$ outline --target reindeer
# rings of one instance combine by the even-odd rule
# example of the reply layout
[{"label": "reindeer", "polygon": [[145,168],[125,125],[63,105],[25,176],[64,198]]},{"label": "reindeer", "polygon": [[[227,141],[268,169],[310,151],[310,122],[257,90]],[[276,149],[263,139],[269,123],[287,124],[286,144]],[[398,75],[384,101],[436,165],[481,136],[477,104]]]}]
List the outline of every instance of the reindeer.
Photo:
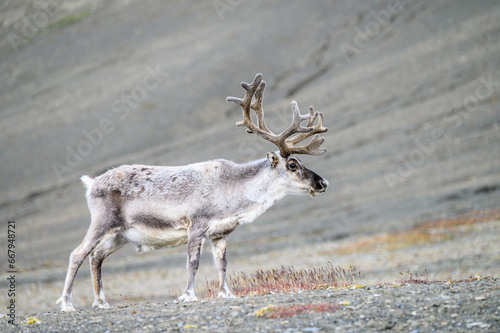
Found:
[{"label": "reindeer", "polygon": [[[227,237],[238,225],[252,222],[280,199],[289,194],[307,193],[314,197],[327,189],[328,181],[305,167],[293,154],[321,155],[326,149],[320,147],[324,140],[318,133],[326,132],[327,128],[323,127],[323,114],[310,107],[309,114],[301,115],[296,101],[291,102],[293,117],[291,125],[277,136],[265,126],[262,100],[265,84],[261,74],[256,74],[252,84],[240,83],[246,92],[244,98],[227,97],[227,101],[241,105],[244,119],[235,125],[247,127],[247,131],[273,143],[279,148],[279,152],[268,152],[266,158],[243,164],[239,164],[222,159],[174,167],[165,166],[125,165],[112,169],[95,178],[85,176],[81,178],[86,188],[86,196],[91,217],[90,226],[81,244],[71,253],[62,296],[57,302],[63,312],[75,311],[71,301],[72,289],[77,272],[84,259],[89,256],[95,299],[92,307],[109,308],[104,293],[101,276],[101,267],[104,259],[128,243],[132,243],[138,252],[146,252],[165,247],[172,247],[187,244],[188,255],[187,266],[187,286],[179,301],[197,301],[194,291],[194,282],[199,263],[201,248],[206,237],[211,240],[214,259],[219,275],[219,297],[225,298],[234,297],[227,285],[226,278],[227,259],[226,254]],[[312,140],[306,146],[296,146],[296,144],[311,136]],[[257,125],[252,122],[251,109],[256,113]],[[300,125],[307,119],[306,128]]]}]

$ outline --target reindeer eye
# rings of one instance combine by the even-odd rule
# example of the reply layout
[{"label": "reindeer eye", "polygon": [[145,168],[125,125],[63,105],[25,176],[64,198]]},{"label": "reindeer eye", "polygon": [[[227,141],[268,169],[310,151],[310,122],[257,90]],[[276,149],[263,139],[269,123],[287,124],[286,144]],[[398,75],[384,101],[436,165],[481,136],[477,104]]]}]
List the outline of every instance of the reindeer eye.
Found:
[{"label": "reindeer eye", "polygon": [[298,167],[296,163],[293,162],[288,165],[289,170],[293,172],[296,171],[297,171]]}]

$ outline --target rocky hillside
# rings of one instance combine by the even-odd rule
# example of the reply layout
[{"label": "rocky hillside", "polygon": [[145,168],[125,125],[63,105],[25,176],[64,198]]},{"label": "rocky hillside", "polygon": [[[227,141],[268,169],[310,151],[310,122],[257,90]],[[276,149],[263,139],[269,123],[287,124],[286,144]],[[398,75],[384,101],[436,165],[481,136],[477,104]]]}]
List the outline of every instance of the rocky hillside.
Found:
[{"label": "rocky hillside", "polygon": [[[330,181],[329,191],[319,197],[286,197],[251,225],[242,226],[231,235],[229,253],[233,260],[246,260],[274,251],[321,244],[329,246],[339,240],[407,229],[429,220],[450,219],[463,215],[487,212],[500,206],[500,20],[500,4],[496,1],[365,1],[345,2],[317,1],[210,1],[198,2],[154,1],[96,1],[86,0],[39,2],[10,0],[0,4],[0,135],[2,163],[0,170],[0,213],[3,221],[16,220],[18,268],[23,277],[17,282],[32,293],[49,281],[54,299],[45,300],[51,309],[62,284],[69,253],[81,240],[90,222],[80,178],[81,174],[97,175],[110,168],[131,163],[177,165],[218,158],[242,162],[263,157],[273,146],[233,125],[241,119],[241,109],[225,101],[226,96],[243,96],[240,81],[251,81],[256,73],[262,73],[267,84],[264,102],[268,126],[277,132],[287,126],[291,120],[290,101],[297,100],[303,112],[311,105],[325,114],[327,153],[319,157],[302,157],[304,163]],[[147,268],[184,267],[184,248],[161,252],[161,257],[127,259],[133,250],[127,248],[105,263],[110,270],[142,273]],[[165,285],[181,289],[184,283],[175,276],[165,276]],[[280,266],[281,259],[268,257],[269,265]],[[86,266],[79,277],[90,285]],[[262,262],[246,268],[256,270]]]}]

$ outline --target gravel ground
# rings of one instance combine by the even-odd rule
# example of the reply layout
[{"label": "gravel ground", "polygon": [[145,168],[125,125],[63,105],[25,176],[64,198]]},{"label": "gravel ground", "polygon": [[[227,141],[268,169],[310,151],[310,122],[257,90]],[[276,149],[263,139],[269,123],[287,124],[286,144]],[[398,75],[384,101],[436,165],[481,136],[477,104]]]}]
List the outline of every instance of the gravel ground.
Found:
[{"label": "gravel ground", "polygon": [[[17,327],[10,326],[4,319],[0,323],[0,331],[5,332],[124,332],[208,331],[213,332],[305,332],[328,331],[357,332],[378,331],[431,332],[456,331],[498,332],[500,328],[500,305],[498,301],[500,294],[500,278],[494,277],[464,282],[444,282],[425,284],[412,283],[406,284],[389,284],[367,287],[363,289],[319,290],[299,293],[270,295],[261,297],[247,297],[225,300],[217,299],[186,303],[158,303],[132,304],[107,310],[86,309],[75,313],[44,313],[19,318],[22,323]],[[323,303],[336,304],[334,312],[317,312],[311,311],[285,318],[258,317],[257,312],[265,307],[291,306]],[[33,324],[27,324],[30,317],[41,321]]]}]

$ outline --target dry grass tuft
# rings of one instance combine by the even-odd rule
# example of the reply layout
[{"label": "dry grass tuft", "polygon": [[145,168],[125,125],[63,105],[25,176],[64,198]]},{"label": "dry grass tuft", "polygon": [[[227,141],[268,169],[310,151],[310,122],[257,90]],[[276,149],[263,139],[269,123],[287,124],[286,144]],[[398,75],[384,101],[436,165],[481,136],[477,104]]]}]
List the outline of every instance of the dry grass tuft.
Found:
[{"label": "dry grass tuft", "polygon": [[[346,270],[339,267],[335,267],[329,262],[325,267],[310,269],[296,269],[290,266],[282,266],[278,269],[264,270],[260,270],[250,275],[240,272],[230,275],[228,279],[228,285],[236,297],[262,295],[277,293],[284,293],[299,292],[307,290],[334,288],[345,288],[354,285],[358,285],[362,279],[361,272],[357,271],[354,266]],[[219,290],[218,281],[207,281],[206,290],[206,298],[216,298]]]}]

